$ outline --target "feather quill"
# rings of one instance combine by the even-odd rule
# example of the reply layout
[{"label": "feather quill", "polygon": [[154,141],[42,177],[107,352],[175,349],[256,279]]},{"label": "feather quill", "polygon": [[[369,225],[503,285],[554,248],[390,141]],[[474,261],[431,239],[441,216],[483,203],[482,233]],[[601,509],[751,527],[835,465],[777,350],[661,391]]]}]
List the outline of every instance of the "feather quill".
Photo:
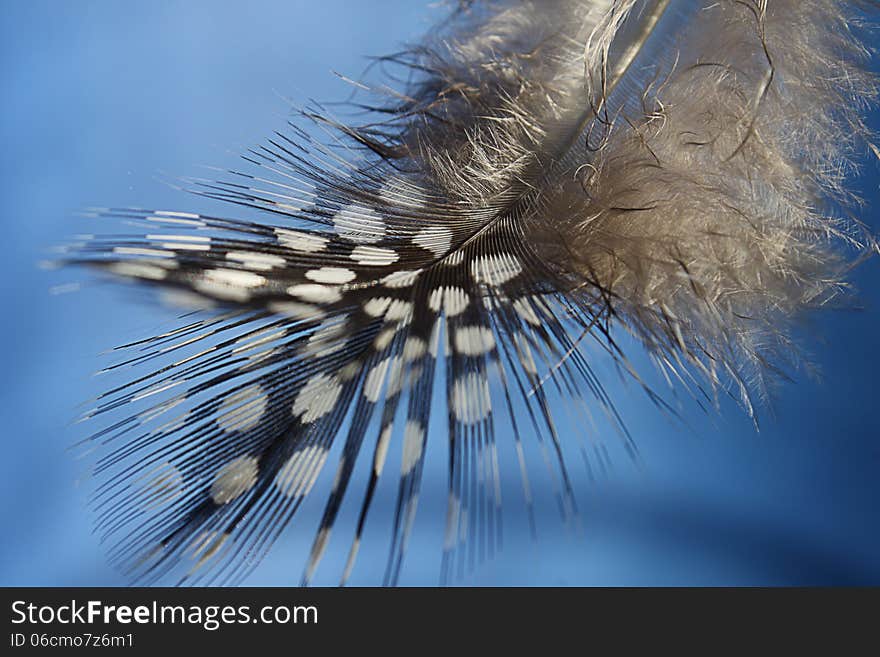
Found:
[{"label": "feather quill", "polygon": [[[415,516],[429,428],[438,426],[449,435],[449,489],[443,576],[452,577],[468,541],[491,553],[501,541],[501,505],[495,423],[503,415],[512,427],[527,503],[531,501],[522,435],[535,435],[558,472],[561,507],[570,515],[575,505],[546,386],[604,410],[636,449],[580,345],[587,336],[631,370],[612,333],[624,329],[641,341],[662,371],[712,397],[731,388],[751,415],[755,395],[797,358],[790,327],[797,318],[840,297],[852,265],[877,246],[850,213],[858,204],[845,185],[869,136],[861,117],[876,95],[876,82],[863,66],[871,55],[859,37],[878,4],[827,0],[489,0],[463,2],[420,44],[381,61],[405,74],[406,83],[394,93],[375,89],[375,123],[348,125],[315,108],[301,115],[328,133],[325,144],[294,124],[243,156],[250,169],[194,188],[197,194],[257,210],[259,221],[173,211],[105,210],[100,215],[133,219],[150,227],[138,234],[97,238],[71,246],[63,260],[159,288],[167,300],[203,311],[177,329],[136,344],[142,351],[120,365],[164,363],[132,382],[103,394],[89,418],[135,403],[142,409],[96,433],[91,440],[112,445],[95,466],[103,480],[95,495],[99,528],[112,544],[111,555],[143,582],[157,581],[189,562],[184,582],[240,581],[259,561],[311,491],[334,443],[343,442],[335,476],[302,581],[309,583],[323,555],[358,459],[372,465],[342,582],[354,568],[364,526],[390,448],[402,456],[386,583],[396,583]],[[446,380],[446,419],[430,416],[437,372]]]}]

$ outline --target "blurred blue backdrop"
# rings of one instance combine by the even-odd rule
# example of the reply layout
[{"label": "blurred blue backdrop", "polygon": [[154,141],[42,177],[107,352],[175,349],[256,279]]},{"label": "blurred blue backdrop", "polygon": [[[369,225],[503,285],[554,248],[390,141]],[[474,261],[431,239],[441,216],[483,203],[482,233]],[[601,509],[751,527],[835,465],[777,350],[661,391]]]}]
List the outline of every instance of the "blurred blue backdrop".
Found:
[{"label": "blurred blue backdrop", "polygon": [[[363,55],[387,53],[424,32],[439,12],[413,0],[155,1],[151,2],[8,0],[0,4],[0,124],[3,237],[1,355],[6,381],[0,388],[0,421],[4,449],[0,464],[0,585],[117,585],[126,580],[107,566],[86,506],[86,463],[66,450],[89,429],[72,423],[79,405],[109,385],[90,373],[109,362],[100,351],[174,322],[172,312],[142,305],[125,289],[96,285],[75,294],[49,295],[50,288],[83,278],[75,272],[47,272],[36,267],[51,246],[85,229],[76,211],[91,204],[201,210],[208,204],[173,190],[163,181],[186,175],[208,175],[201,165],[232,166],[238,152],[283,126],[289,115],[285,98],[336,100],[349,91],[330,71],[356,77],[367,63]],[[506,532],[504,553],[461,581],[472,584],[733,585],[792,584],[880,584],[880,414],[876,412],[880,315],[880,265],[871,260],[855,274],[864,310],[831,313],[816,320],[807,343],[822,371],[822,381],[800,380],[781,388],[758,433],[735,405],[724,403],[720,415],[705,415],[686,403],[687,427],[660,414],[635,387],[620,382],[608,366],[599,364],[642,451],[641,465],[615,455],[613,470],[591,483],[574,450],[571,461],[583,529],[569,532],[560,521],[537,457],[533,463],[539,519],[538,542],[531,540],[522,511],[514,461],[505,455]],[[445,498],[445,442],[432,440],[419,518],[400,583],[437,584]],[[249,583],[267,585],[297,583],[322,502],[312,499]],[[386,535],[395,482],[381,489],[352,584],[378,584],[387,552]],[[315,583],[332,584],[347,551],[355,505],[348,505]],[[877,229],[879,163],[867,160],[859,186],[868,202],[867,221]]]}]

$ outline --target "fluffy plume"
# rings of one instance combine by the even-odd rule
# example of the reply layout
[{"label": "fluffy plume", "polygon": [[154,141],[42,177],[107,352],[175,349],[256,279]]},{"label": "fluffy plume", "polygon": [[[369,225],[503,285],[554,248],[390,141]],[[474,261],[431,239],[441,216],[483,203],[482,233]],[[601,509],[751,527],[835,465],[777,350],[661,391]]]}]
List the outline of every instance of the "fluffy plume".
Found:
[{"label": "fluffy plume", "polygon": [[[875,96],[875,81],[863,67],[870,54],[857,38],[876,3],[827,0],[555,0],[464,2],[420,45],[381,61],[407,81],[368,105],[377,122],[349,126],[315,110],[301,117],[329,130],[324,144],[294,125],[244,156],[250,168],[194,192],[260,211],[259,221],[168,211],[110,210],[99,213],[149,225],[145,232],[72,245],[65,260],[159,288],[167,298],[204,312],[173,331],[137,344],[143,350],[123,364],[163,364],[102,397],[90,418],[132,403],[142,407],[91,438],[114,446],[98,460],[97,525],[113,544],[112,555],[143,581],[154,581],[188,562],[188,581],[238,581],[253,568],[310,493],[334,443],[342,441],[335,477],[303,580],[308,583],[322,557],[358,458],[372,465],[343,582],[352,571],[373,495],[390,449],[400,451],[399,486],[386,582],[396,581],[415,515],[429,429],[449,433],[449,490],[443,572],[448,577],[465,541],[478,540],[492,550],[500,538],[501,510],[495,419],[509,421],[529,504],[529,488],[520,432],[556,454],[562,507],[570,514],[574,504],[546,389],[551,386],[566,399],[603,409],[627,434],[579,346],[587,336],[629,368],[611,333],[623,328],[642,342],[663,372],[710,397],[731,389],[751,414],[753,396],[797,358],[790,327],[801,314],[829,304],[845,291],[847,270],[875,246],[850,213],[858,205],[845,186],[868,133],[860,118]],[[447,414],[430,422],[436,372],[444,371]]]}]

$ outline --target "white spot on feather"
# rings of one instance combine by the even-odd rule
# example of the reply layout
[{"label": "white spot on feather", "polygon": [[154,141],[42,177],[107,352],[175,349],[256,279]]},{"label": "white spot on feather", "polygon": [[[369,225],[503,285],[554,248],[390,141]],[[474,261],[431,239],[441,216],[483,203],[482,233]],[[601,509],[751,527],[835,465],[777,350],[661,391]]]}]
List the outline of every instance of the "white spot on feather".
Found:
[{"label": "white spot on feather", "polygon": [[263,253],[250,251],[231,251],[226,254],[226,259],[232,261],[239,262],[250,269],[260,271],[267,271],[277,267],[283,267],[286,263],[285,258],[277,255]]},{"label": "white spot on feather", "polygon": [[235,341],[236,346],[232,351],[233,354],[245,353],[265,344],[281,339],[286,335],[286,329],[274,330],[270,328],[265,328],[245,335]]},{"label": "white spot on feather", "polygon": [[259,384],[253,384],[227,396],[220,405],[219,414],[217,418],[217,423],[224,432],[238,431],[246,431],[256,426],[259,422],[267,407],[268,401],[265,393]]},{"label": "white spot on feather", "polygon": [[381,279],[382,284],[389,288],[396,289],[409,287],[413,285],[418,278],[422,270],[415,270],[411,271],[400,271],[394,272],[386,276]]},{"label": "white spot on feather", "polygon": [[457,329],[455,333],[454,345],[457,352],[468,356],[478,356],[490,352],[495,346],[496,342],[493,334],[491,330],[483,326],[466,326]]},{"label": "white spot on feather", "polygon": [[372,367],[366,376],[363,387],[363,394],[366,399],[373,403],[378,401],[391,358],[385,358]]},{"label": "white spot on feather", "polygon": [[345,382],[353,380],[360,372],[361,366],[361,361],[355,360],[350,362],[340,369],[337,375],[340,381]]},{"label": "white spot on feather", "polygon": [[248,301],[251,297],[251,290],[263,285],[267,282],[264,277],[252,272],[219,268],[205,271],[202,278],[195,280],[192,285],[196,290],[218,298],[236,301]]},{"label": "white spot on feather", "polygon": [[181,250],[204,251],[210,250],[210,245],[211,241],[210,237],[195,235],[180,235],[170,234],[166,235],[152,234],[148,234],[145,239],[156,241],[166,240],[158,245],[164,249]]},{"label": "white spot on feather", "polygon": [[206,277],[212,281],[225,284],[249,288],[257,287],[266,283],[266,279],[262,276],[251,272],[237,270],[218,268],[220,269],[207,270],[205,273]]},{"label": "white spot on feather", "polygon": [[291,301],[270,302],[268,306],[270,311],[292,318],[300,320],[309,319],[316,319],[321,317],[325,314],[319,307],[309,304]]},{"label": "white spot on feather", "polygon": [[305,278],[317,283],[332,284],[344,284],[353,281],[356,277],[356,273],[350,269],[338,267],[321,267],[320,269],[310,270],[305,273]]},{"label": "white spot on feather", "polygon": [[350,259],[367,266],[386,266],[395,262],[399,259],[399,255],[393,249],[370,246],[356,246],[350,255]]},{"label": "white spot on feather", "polygon": [[167,274],[167,270],[160,266],[141,262],[116,262],[108,265],[107,269],[115,274],[123,276],[152,280],[161,280],[165,278]]},{"label": "white spot on feather", "polygon": [[193,242],[210,243],[210,237],[199,235],[171,234],[147,234],[145,239],[153,241],[161,241],[166,240],[170,241]]},{"label": "white spot on feather", "polygon": [[464,311],[468,306],[470,302],[470,297],[465,291],[458,287],[439,287],[432,291],[428,301],[430,309],[436,312],[444,311],[447,317],[453,317],[458,315]]},{"label": "white spot on feather", "polygon": [[388,347],[396,334],[398,327],[394,326],[382,330],[376,337],[373,344],[374,348],[378,351],[382,351]]},{"label": "white spot on feather", "polygon": [[408,338],[405,343],[402,352],[402,357],[405,362],[409,363],[422,357],[427,352],[427,345],[425,341],[420,338],[412,336]]},{"label": "white spot on feather", "polygon": [[[432,329],[430,340],[429,352],[432,358],[437,358],[439,347],[439,340],[444,321],[442,317],[438,317]],[[447,334],[443,332],[445,336]]]},{"label": "white spot on feather", "polygon": [[456,419],[463,424],[474,424],[488,417],[491,409],[491,401],[488,380],[484,374],[477,372],[471,372],[457,379],[453,385],[451,400],[451,406]]},{"label": "white spot on feather", "polygon": [[308,339],[306,348],[311,356],[318,358],[323,357],[337,352],[344,348],[347,342],[345,338],[345,332],[347,328],[347,322],[336,319],[326,320]]},{"label": "white spot on feather", "polygon": [[275,482],[282,494],[288,497],[300,497],[308,494],[316,481],[328,454],[328,450],[320,445],[310,445],[296,452],[289,458],[279,471]]},{"label": "white spot on feather", "polygon": [[302,388],[293,403],[292,412],[295,417],[299,417],[304,424],[309,424],[332,411],[342,391],[342,384],[333,376],[324,373],[313,376]]},{"label": "white spot on feather", "polygon": [[231,461],[218,470],[212,483],[210,491],[211,497],[216,504],[226,504],[234,500],[252,488],[256,482],[258,474],[257,458],[249,456],[241,456]]},{"label": "white spot on feather", "polygon": [[400,357],[393,357],[389,365],[388,378],[388,385],[386,391],[386,397],[391,398],[398,394],[401,390],[404,383],[403,368],[403,363]]},{"label": "white spot on feather", "polygon": [[310,283],[293,285],[287,288],[287,293],[304,301],[314,303],[333,303],[342,299],[342,294],[338,287]]},{"label": "white spot on feather", "polygon": [[201,215],[193,213],[177,211],[155,210],[152,214],[162,217],[173,217],[180,218],[199,219]]},{"label": "white spot on feather", "polygon": [[274,232],[280,244],[285,247],[299,252],[308,253],[312,253],[319,252],[325,249],[330,240],[315,234],[281,228],[275,228]]},{"label": "white spot on feather", "polygon": [[201,567],[219,552],[230,536],[228,533],[221,533],[214,531],[207,531],[201,533],[192,545],[192,558],[198,560],[191,573]]},{"label": "white spot on feather", "polygon": [[471,271],[475,282],[495,286],[501,285],[513,279],[522,272],[522,264],[515,256],[505,253],[480,256],[473,260],[471,264]]},{"label": "white spot on feather", "polygon": [[365,313],[372,317],[380,317],[384,315],[393,300],[388,297],[377,297],[369,300],[364,304],[363,309]]},{"label": "white spot on feather", "polygon": [[385,234],[385,221],[373,210],[357,203],[352,203],[339,211],[332,219],[337,234],[350,241],[361,244],[374,243],[380,241]]},{"label": "white spot on feather", "polygon": [[146,480],[145,485],[146,508],[154,508],[168,503],[179,497],[183,490],[184,480],[181,471],[170,462],[164,462],[144,476]]},{"label": "white spot on feather", "polygon": [[423,449],[423,442],[425,431],[421,423],[415,420],[407,420],[404,430],[404,437],[403,452],[401,460],[401,475],[406,476],[413,470],[421,458]]},{"label": "white spot on feather", "polygon": [[393,426],[390,424],[383,428],[377,443],[374,459],[374,472],[376,476],[380,476],[384,467],[384,464],[386,459],[392,433]]},{"label": "white spot on feather", "polygon": [[443,265],[452,267],[460,265],[462,263],[464,256],[464,251],[459,249],[445,257],[443,261]]},{"label": "white spot on feather", "polygon": [[392,301],[384,315],[386,322],[399,322],[405,320],[410,316],[413,306],[414,305],[410,302],[398,299]]},{"label": "white spot on feather", "polygon": [[441,226],[430,226],[418,232],[412,239],[413,243],[438,257],[442,256],[449,251],[452,239],[452,231],[448,228]]},{"label": "white spot on feather", "polygon": [[112,252],[118,255],[141,256],[159,258],[175,258],[175,252],[168,250],[139,247],[114,247]]},{"label": "white spot on feather", "polygon": [[191,213],[170,211],[157,210],[151,215],[145,217],[146,221],[200,227],[206,226],[204,222],[200,220],[200,215]]}]

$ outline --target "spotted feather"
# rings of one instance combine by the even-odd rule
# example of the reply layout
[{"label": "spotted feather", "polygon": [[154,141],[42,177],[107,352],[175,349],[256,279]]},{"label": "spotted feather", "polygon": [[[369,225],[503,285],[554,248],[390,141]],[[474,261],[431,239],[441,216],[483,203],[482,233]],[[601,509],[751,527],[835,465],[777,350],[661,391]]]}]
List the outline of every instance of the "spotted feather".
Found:
[{"label": "spotted feather", "polygon": [[[239,582],[257,565],[312,491],[339,442],[335,476],[301,581],[310,583],[325,553],[359,460],[370,468],[341,582],[353,572],[372,502],[390,450],[399,453],[398,486],[385,583],[397,582],[415,520],[429,437],[447,436],[449,465],[442,577],[449,582],[501,547],[503,524],[499,442],[512,442],[517,454],[525,506],[535,527],[525,443],[534,441],[548,468],[564,520],[578,514],[554,404],[574,413],[602,410],[633,457],[638,451],[582,344],[589,340],[640,382],[614,335],[624,329],[641,341],[665,375],[710,400],[729,388],[753,414],[752,394],[791,360],[790,322],[804,312],[829,302],[844,288],[853,246],[860,255],[875,247],[869,236],[839,219],[852,202],[842,177],[866,132],[857,108],[875,98],[876,84],[860,65],[868,55],[854,34],[852,16],[874,10],[875,3],[795,0],[487,0],[462,3],[423,44],[381,61],[409,80],[401,91],[356,105],[377,117],[371,124],[347,125],[316,106],[243,156],[246,164],[218,181],[191,180],[190,192],[248,210],[257,220],[166,210],[94,209],[93,215],[133,223],[138,232],[89,238],[66,247],[62,262],[140,283],[192,312],[177,329],[125,346],[132,354],[109,369],[147,365],[149,373],[102,394],[86,418],[101,418],[129,405],[141,409],[94,432],[89,441],[105,446],[95,465],[97,524],[114,558],[142,582],[160,581],[183,568],[180,582]],[[446,417],[431,416],[439,371],[445,380]]]}]

